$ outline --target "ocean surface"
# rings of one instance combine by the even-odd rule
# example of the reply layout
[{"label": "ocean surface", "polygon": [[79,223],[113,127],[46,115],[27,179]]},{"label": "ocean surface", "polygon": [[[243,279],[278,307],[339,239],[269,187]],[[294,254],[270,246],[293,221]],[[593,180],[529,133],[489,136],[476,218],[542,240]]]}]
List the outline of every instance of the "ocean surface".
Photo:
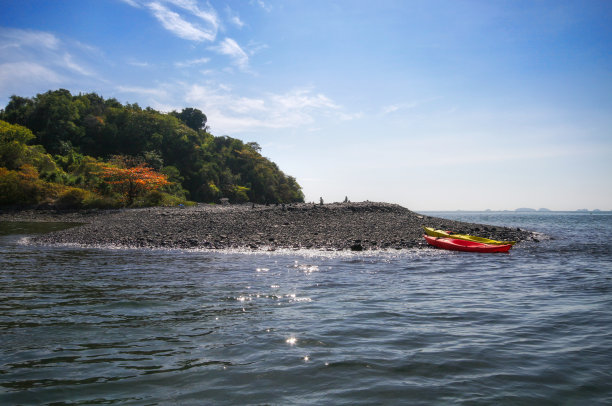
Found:
[{"label": "ocean surface", "polygon": [[612,405],[612,213],[482,213],[450,212],[426,214],[460,220],[516,227],[537,231],[553,237],[517,245],[507,254],[472,254],[429,249],[384,252],[342,253],[295,251],[267,253],[112,249],[29,245],[26,236],[65,225],[0,224],[0,405],[50,405],[99,404],[143,405],[266,404],[366,405],[379,404],[536,405]]}]

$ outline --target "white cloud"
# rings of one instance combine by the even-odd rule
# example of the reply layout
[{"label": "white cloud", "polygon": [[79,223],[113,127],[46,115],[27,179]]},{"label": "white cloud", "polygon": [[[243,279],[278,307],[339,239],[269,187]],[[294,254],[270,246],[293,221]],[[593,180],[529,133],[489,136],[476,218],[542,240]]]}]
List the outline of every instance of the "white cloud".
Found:
[{"label": "white cloud", "polygon": [[209,62],[210,62],[210,58],[203,57],[203,58],[196,59],[182,62],[175,62],[175,66],[180,68],[184,68],[194,66],[205,64]]},{"label": "white cloud", "polygon": [[196,0],[160,0],[151,2],[148,0],[122,0],[127,4],[137,8],[148,8],[158,20],[164,28],[181,38],[192,41],[200,42],[205,41],[211,42],[215,40],[220,23],[216,12],[209,4],[207,10],[201,9]]},{"label": "white cloud", "polygon": [[226,11],[228,18],[229,22],[239,28],[242,28],[245,24],[235,12],[228,6],[226,7]]},{"label": "white cloud", "polygon": [[0,109],[8,103],[8,99],[10,95],[27,96],[46,91],[51,87],[57,86],[62,83],[65,83],[66,78],[55,71],[43,65],[31,62],[11,62],[7,63],[0,63]]},{"label": "white cloud", "polygon": [[[5,92],[9,89],[19,90],[21,88],[31,90],[48,90],[49,86],[62,85],[78,77],[83,76],[99,80],[91,69],[87,68],[84,59],[97,50],[79,42],[71,41],[63,41],[51,33],[40,31],[0,28],[0,63],[2,67],[0,74],[0,88]],[[95,57],[99,60],[99,54]]]},{"label": "white cloud", "polygon": [[74,48],[84,52],[88,54],[93,55],[97,58],[105,58],[105,53],[100,49],[94,46],[89,45],[81,42],[73,40],[69,42]]},{"label": "white cloud", "polygon": [[270,93],[261,95],[257,97],[247,97],[235,94],[228,88],[222,85],[206,84],[186,85],[183,101],[205,112],[214,133],[219,134],[233,134],[238,132],[285,128],[294,128],[313,123],[320,117],[332,117],[338,119],[352,119],[358,116],[345,113],[342,108],[328,97],[320,93],[314,93],[309,89],[298,89],[280,94]]},{"label": "white cloud", "polygon": [[337,115],[338,118],[343,121],[348,121],[363,118],[364,115],[363,112],[348,113],[344,112],[338,112]]},{"label": "white cloud", "polygon": [[140,0],[122,0],[127,4],[136,8],[148,8],[165,29],[179,37],[191,41],[202,42],[206,41],[211,42],[215,40],[220,23],[217,15],[214,9],[209,5],[207,10],[201,9],[196,0],[160,0],[156,1]]},{"label": "white cloud", "polygon": [[[201,9],[196,0],[123,0],[128,4],[137,7],[144,7],[148,8],[165,29],[177,36],[190,41],[215,43],[221,22],[215,10],[209,4],[207,9]],[[225,38],[208,49],[230,57],[233,65],[244,71],[248,71],[249,63],[249,54],[233,38]],[[241,29],[245,24],[241,19],[228,5],[226,11],[226,18],[229,23]],[[202,58],[198,60],[174,63],[176,67],[183,68],[208,62],[208,58]],[[268,7],[262,1],[256,4],[264,9]],[[255,50],[251,54],[257,50],[266,47],[261,45]]]},{"label": "white cloud", "polygon": [[7,85],[18,81],[41,82],[57,83],[63,80],[62,76],[50,69],[37,63],[27,62],[15,62],[11,63],[0,64],[0,88],[8,87]]},{"label": "white cloud", "polygon": [[41,49],[54,50],[58,49],[60,42],[58,38],[54,35],[46,32],[17,29],[1,28],[0,31],[0,49],[17,48],[22,48],[35,47]]},{"label": "white cloud", "polygon": [[210,48],[213,50],[221,54],[229,56],[238,67],[243,70],[247,70],[249,63],[249,58],[246,52],[238,45],[236,41],[230,38],[225,38],[220,44]]},{"label": "white cloud", "polygon": [[310,91],[306,89],[300,89],[280,95],[272,95],[271,98],[274,102],[284,110],[288,110],[310,108],[321,108],[338,109],[339,107],[325,95],[321,94],[312,95]]},{"label": "white cloud", "polygon": [[230,22],[240,28],[241,28],[245,25],[243,21],[241,20],[239,16],[233,16],[230,18]]},{"label": "white cloud", "polygon": [[441,97],[432,97],[425,99],[416,101],[399,103],[394,104],[381,107],[380,114],[383,115],[394,113],[400,111],[409,110],[414,109],[425,104],[427,104],[439,99]]},{"label": "white cloud", "polygon": [[201,10],[198,6],[197,2],[193,0],[165,0],[169,3],[188,11],[193,14],[193,15],[210,24],[216,29],[219,24],[217,15],[215,11],[211,8],[207,11]]},{"label": "white cloud", "polygon": [[266,112],[266,104],[265,100],[261,99],[256,99],[243,97],[239,97],[233,100],[232,106],[228,106],[233,112],[243,114],[250,114],[254,112]]},{"label": "white cloud", "polygon": [[169,93],[165,90],[160,88],[149,88],[133,86],[117,86],[117,90],[122,93],[129,93],[139,95],[149,96],[153,96],[161,98],[167,98]]},{"label": "white cloud", "polygon": [[395,105],[391,105],[385,106],[381,109],[382,114],[389,114],[398,111],[401,107],[400,105],[396,104]]},{"label": "white cloud", "polygon": [[65,66],[66,67],[71,70],[85,76],[92,76],[91,72],[75,62],[73,56],[68,53],[65,53],[63,59]]},{"label": "white cloud", "polygon": [[151,65],[147,62],[143,61],[132,60],[127,62],[129,65],[139,67],[145,68],[150,66]]},{"label": "white cloud", "polygon": [[151,3],[148,5],[155,17],[161,22],[162,26],[176,35],[184,39],[201,42],[202,41],[214,41],[216,34],[216,27],[207,30],[202,28],[187,21],[177,13],[167,8],[159,3]]},{"label": "white cloud", "polygon": [[251,0],[250,3],[250,4],[254,5],[253,4],[259,7],[264,10],[264,11],[269,12],[272,10],[272,6],[268,4],[267,4],[262,0]]},{"label": "white cloud", "polygon": [[140,8],[140,4],[137,1],[133,0],[120,0],[129,5],[136,8]]},{"label": "white cloud", "polygon": [[249,41],[248,45],[247,46],[249,55],[254,55],[260,52],[261,50],[269,48],[268,45],[260,43],[253,41]]}]

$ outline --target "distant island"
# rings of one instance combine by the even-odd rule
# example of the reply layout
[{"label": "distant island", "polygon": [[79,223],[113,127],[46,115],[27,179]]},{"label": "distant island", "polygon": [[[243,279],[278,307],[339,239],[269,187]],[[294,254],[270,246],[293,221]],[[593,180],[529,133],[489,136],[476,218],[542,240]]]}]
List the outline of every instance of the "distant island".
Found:
[{"label": "distant island", "polygon": [[[536,210],[537,209],[529,208],[518,208],[514,210],[516,211],[514,212],[551,212],[553,211],[547,208],[540,208]],[[602,211],[599,209],[595,209],[590,211],[589,209],[578,209],[574,211],[577,212],[582,212],[580,213],[591,212],[596,213]]]},{"label": "distant island", "polygon": [[189,205],[193,202],[278,203],[304,202],[304,195],[296,179],[283,173],[276,164],[261,155],[261,147],[255,142],[246,142],[226,136],[217,137],[210,134],[206,114],[192,107],[166,113],[136,104],[122,104],[113,98],[105,99],[95,93],[73,95],[67,90],[61,89],[26,98],[13,95],[4,110],[0,110],[0,206],[41,206],[63,208],[96,208],[168,205]]}]

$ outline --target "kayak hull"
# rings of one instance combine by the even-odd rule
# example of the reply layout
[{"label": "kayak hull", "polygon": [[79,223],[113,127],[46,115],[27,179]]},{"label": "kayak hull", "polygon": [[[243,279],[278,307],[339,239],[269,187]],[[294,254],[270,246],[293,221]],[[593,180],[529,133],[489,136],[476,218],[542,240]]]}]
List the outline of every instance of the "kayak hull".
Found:
[{"label": "kayak hull", "polygon": [[516,244],[516,241],[501,241],[480,237],[464,234],[454,234],[448,231],[437,230],[429,227],[424,227],[424,230],[427,235],[434,237],[450,238],[476,242],[488,244],[499,245],[512,245]]},{"label": "kayak hull", "polygon": [[507,252],[512,248],[511,244],[500,245],[490,244],[486,244],[478,242],[451,238],[435,237],[424,235],[427,243],[435,247],[448,250],[468,252],[493,253],[500,252]]}]

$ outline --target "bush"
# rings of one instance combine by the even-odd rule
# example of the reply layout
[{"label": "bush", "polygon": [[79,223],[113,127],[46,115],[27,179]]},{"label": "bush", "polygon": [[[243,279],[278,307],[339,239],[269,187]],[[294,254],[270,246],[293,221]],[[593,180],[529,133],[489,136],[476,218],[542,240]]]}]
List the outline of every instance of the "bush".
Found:
[{"label": "bush", "polygon": [[96,196],[92,193],[83,189],[71,187],[70,188],[66,188],[64,192],[62,192],[55,202],[56,208],[65,209],[79,209],[87,206],[87,202],[92,200]]},{"label": "bush", "polygon": [[30,165],[23,165],[20,171],[15,171],[4,168],[0,168],[0,205],[29,205],[38,203],[44,200],[46,197],[54,192],[53,188],[47,187],[45,183],[38,178],[38,173],[34,167]]},{"label": "bush", "polygon": [[150,192],[144,197],[144,202],[146,206],[157,206],[162,205],[162,203],[164,199],[164,193],[158,190],[154,190]]},{"label": "bush", "polygon": [[156,190],[151,191],[141,198],[135,201],[133,206],[139,207],[162,206],[176,206],[181,205],[190,206],[196,204],[193,202],[191,202],[181,197],[176,196]]},{"label": "bush", "polygon": [[0,168],[0,205],[8,205],[21,203],[26,204],[32,203],[26,199],[19,177],[18,172],[9,170],[5,168]]},{"label": "bush", "polygon": [[248,193],[250,189],[246,187],[242,186],[234,185],[231,188],[228,196],[233,203],[244,203],[249,201]]},{"label": "bush", "polygon": [[104,209],[119,208],[123,206],[123,202],[119,198],[111,196],[103,196],[92,194],[90,198],[84,200],[83,205],[84,208],[100,209]]}]

